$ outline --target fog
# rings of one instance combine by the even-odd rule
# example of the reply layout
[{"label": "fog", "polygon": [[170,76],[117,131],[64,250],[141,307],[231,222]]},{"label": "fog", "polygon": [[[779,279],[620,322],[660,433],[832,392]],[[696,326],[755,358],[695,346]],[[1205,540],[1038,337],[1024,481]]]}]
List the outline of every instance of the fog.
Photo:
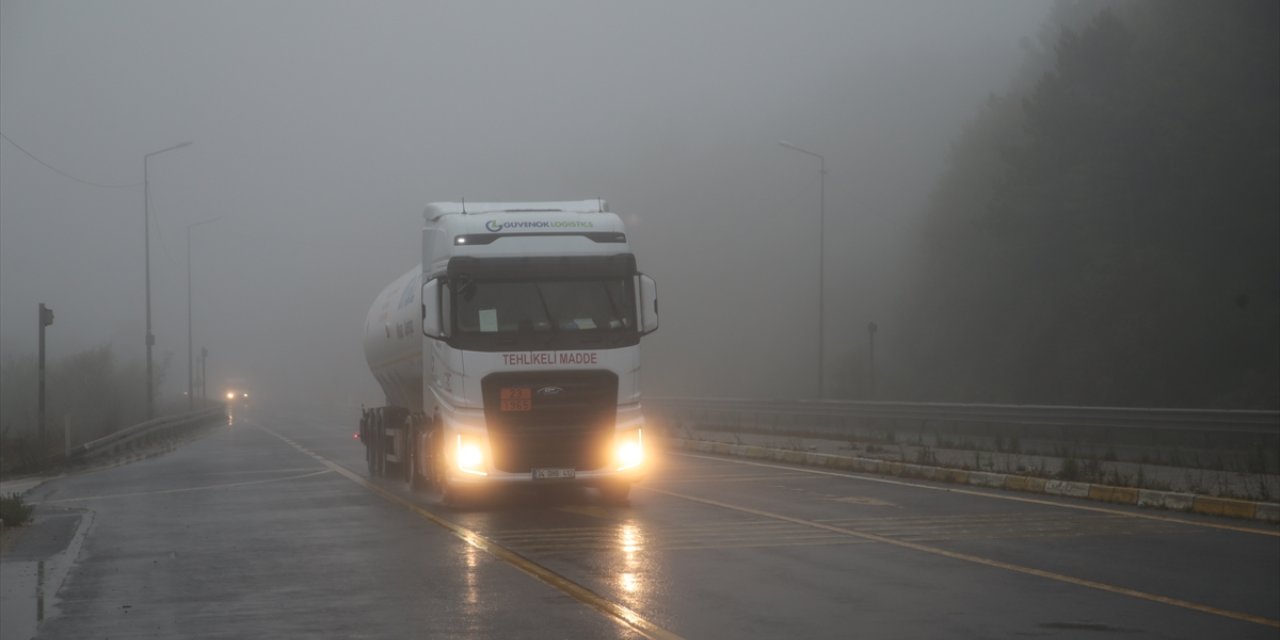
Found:
[{"label": "fog", "polygon": [[383,286],[418,262],[422,206],[434,200],[605,199],[627,222],[640,268],[659,282],[663,328],[643,342],[645,392],[657,395],[801,397],[815,395],[819,180],[817,160],[777,145],[782,139],[826,156],[826,336],[829,388],[839,386],[842,359],[866,341],[866,323],[879,319],[883,336],[911,248],[913,223],[946,162],[947,149],[988,95],[1006,88],[1020,60],[1020,39],[1033,37],[1051,5],[1021,0],[796,3],[678,2],[662,3],[26,2],[0,1],[0,131],[29,152],[85,184],[42,166],[5,139],[0,142],[0,351],[11,356],[35,351],[37,303],[54,308],[50,358],[108,343],[124,358],[143,357],[143,156],[186,140],[194,144],[150,159],[152,298],[157,363],[170,358],[161,396],[186,390],[186,237],[188,225],[219,216],[220,220],[191,229],[195,348],[208,347],[210,392],[231,378],[249,380],[259,395],[296,403],[381,404],[381,393],[365,366],[360,338],[365,312]]}]

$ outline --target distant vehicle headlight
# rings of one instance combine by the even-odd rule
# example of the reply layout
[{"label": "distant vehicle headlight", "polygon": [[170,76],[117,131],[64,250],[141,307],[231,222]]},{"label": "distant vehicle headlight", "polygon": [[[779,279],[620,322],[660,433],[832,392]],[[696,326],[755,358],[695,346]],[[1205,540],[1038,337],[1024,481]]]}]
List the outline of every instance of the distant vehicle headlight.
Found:
[{"label": "distant vehicle headlight", "polygon": [[234,400],[235,398],[235,392],[231,391],[227,392],[226,397],[229,400]]}]

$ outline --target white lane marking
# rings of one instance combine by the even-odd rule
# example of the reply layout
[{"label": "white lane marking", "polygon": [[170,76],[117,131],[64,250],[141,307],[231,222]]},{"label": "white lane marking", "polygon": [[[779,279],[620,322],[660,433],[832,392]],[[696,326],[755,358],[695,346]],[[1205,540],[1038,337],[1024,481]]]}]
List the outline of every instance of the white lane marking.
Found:
[{"label": "white lane marking", "polygon": [[114,494],[96,495],[44,501],[39,504],[54,504],[140,496],[159,495],[231,488],[280,482],[311,477],[331,473],[331,469],[326,468],[316,471],[279,478],[272,478],[260,480],[172,489]]},{"label": "white lane marking", "polygon": [[993,493],[946,486],[938,486],[895,480],[873,476],[820,470],[734,459],[726,457],[706,456],[694,454],[667,452],[671,455],[759,467],[788,470],[817,475],[845,478],[847,479],[947,492],[1063,508],[1119,515],[1132,518],[1162,521],[1201,527],[1220,529],[1276,537],[1280,537],[1280,531],[1261,529],[1150,514],[1132,512],[1102,507],[1075,504],[997,493]]},{"label": "white lane marking", "polygon": [[441,516],[382,486],[378,483],[342,465],[304,448],[289,438],[261,424],[251,424],[256,428],[305,453],[338,474],[391,503],[400,506],[445,529],[465,543],[476,548],[587,605],[608,617],[626,629],[655,640],[684,640],[677,635],[641,616],[638,612],[607,598],[572,580],[496,542],[492,539]]},{"label": "white lane marking", "polygon": [[667,496],[730,510],[807,526],[863,539],[952,559],[1039,577],[1055,581],[1121,595],[1280,629],[1280,620],[1238,611],[1228,610],[1103,582],[1085,579],[1018,564],[951,550],[897,538],[792,517],[767,511],[650,487],[641,487],[645,490]]}]

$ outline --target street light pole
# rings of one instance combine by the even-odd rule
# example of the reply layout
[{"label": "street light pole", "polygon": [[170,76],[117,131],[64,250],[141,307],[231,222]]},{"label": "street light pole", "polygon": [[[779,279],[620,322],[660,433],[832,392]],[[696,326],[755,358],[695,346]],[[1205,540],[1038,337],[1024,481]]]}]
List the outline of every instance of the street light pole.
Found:
[{"label": "street light pole", "polygon": [[818,255],[819,270],[818,279],[818,398],[825,398],[825,350],[824,341],[825,337],[824,328],[824,273],[825,269],[824,252],[825,206],[825,160],[824,156],[784,141],[779,141],[780,146],[817,158],[820,163],[820,209]]},{"label": "street light pole", "polygon": [[201,372],[200,376],[201,384],[201,393],[200,395],[203,406],[207,400],[207,375],[206,371],[207,355],[208,352],[206,348],[202,346],[201,353]]},{"label": "street light pole", "polygon": [[150,157],[190,145],[190,140],[170,147],[149,153],[144,155],[144,247],[145,281],[146,373],[147,395],[147,415],[148,419],[154,418],[154,393],[153,362],[152,350],[155,340],[152,330],[151,319],[150,253],[149,248],[149,182],[148,169]]},{"label": "street light pole", "polygon": [[186,229],[187,259],[187,306],[188,324],[187,328],[188,340],[188,410],[194,410],[194,371],[192,303],[192,273],[191,250],[191,230],[196,227],[212,223],[222,218],[220,216],[189,224]]},{"label": "street light pole", "polygon": [[43,459],[46,445],[45,435],[46,423],[46,395],[45,390],[46,384],[45,367],[46,345],[46,327],[52,325],[54,316],[53,311],[43,303],[39,303],[38,308],[39,312],[38,355],[38,393],[37,416],[39,456]]},{"label": "street light pole", "polygon": [[874,322],[868,323],[869,345],[869,377],[870,399],[875,400],[877,395],[876,391],[875,358],[875,335],[878,329],[878,325]]}]

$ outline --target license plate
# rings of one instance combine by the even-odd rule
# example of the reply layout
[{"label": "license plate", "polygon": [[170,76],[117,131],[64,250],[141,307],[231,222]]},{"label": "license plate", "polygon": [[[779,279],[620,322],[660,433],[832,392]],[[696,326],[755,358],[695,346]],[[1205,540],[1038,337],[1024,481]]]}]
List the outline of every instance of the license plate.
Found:
[{"label": "license plate", "polygon": [[532,407],[532,389],[529,387],[503,387],[500,392],[500,410],[504,412],[524,412],[531,411]]},{"label": "license plate", "polygon": [[575,478],[576,471],[572,468],[536,468],[532,470],[532,476],[534,480],[562,480]]}]

